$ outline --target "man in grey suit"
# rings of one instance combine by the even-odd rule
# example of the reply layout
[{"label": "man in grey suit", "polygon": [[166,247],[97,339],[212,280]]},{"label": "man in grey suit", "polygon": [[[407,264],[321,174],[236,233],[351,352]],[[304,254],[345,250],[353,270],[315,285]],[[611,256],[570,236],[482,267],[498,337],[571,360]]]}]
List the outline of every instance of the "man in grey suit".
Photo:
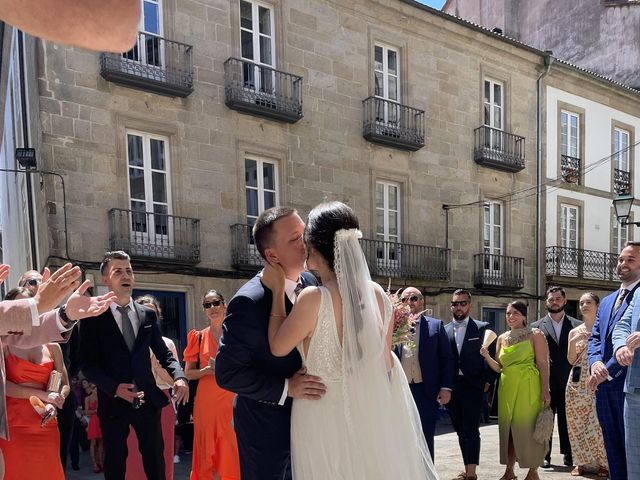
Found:
[{"label": "man in grey suit", "polygon": [[627,466],[627,479],[640,479],[640,457],[638,453],[640,449],[640,354],[636,351],[640,344],[640,290],[636,290],[631,303],[620,320],[615,325],[612,336],[613,346],[617,362],[624,367],[628,367],[624,387],[625,396],[624,413],[625,442]]},{"label": "man in grey suit", "polygon": [[[550,392],[551,400],[550,407],[558,418],[558,424],[560,443],[560,451],[564,456],[564,466],[572,466],[573,462],[567,426],[565,406],[565,391],[570,371],[572,367],[567,358],[569,332],[582,323],[578,320],[565,314],[566,294],[562,287],[550,287],[546,293],[546,306],[548,314],[536,322],[532,323],[532,327],[539,329],[545,334],[549,348],[550,366]],[[548,451],[542,466],[548,469],[551,465],[551,450],[552,444],[550,439]]]}]

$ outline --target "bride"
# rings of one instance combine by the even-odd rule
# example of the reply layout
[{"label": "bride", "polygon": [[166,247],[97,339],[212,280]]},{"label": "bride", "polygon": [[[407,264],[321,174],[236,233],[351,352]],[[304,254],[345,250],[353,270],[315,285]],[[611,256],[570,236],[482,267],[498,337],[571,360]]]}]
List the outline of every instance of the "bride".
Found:
[{"label": "bride", "polygon": [[309,373],[320,377],[328,389],[320,400],[295,399],[293,403],[291,429],[293,480],[334,479],[354,480],[421,479],[438,479],[421,429],[418,413],[398,359],[391,353],[392,309],[389,300],[380,286],[371,281],[366,261],[358,240],[361,236],[357,217],[349,207],[339,201],[320,205],[311,211],[304,236],[308,252],[307,267],[319,273],[323,286],[304,288],[290,314],[285,311],[285,275],[278,264],[267,265],[262,276],[262,283],[272,291],[273,297],[268,333],[271,352],[277,356],[285,356],[297,346]]}]

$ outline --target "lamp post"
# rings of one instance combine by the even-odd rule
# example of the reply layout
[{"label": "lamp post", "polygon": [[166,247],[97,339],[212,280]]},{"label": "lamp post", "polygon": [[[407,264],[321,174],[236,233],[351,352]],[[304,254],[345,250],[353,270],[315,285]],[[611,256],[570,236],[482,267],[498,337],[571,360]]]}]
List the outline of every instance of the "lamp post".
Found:
[{"label": "lamp post", "polygon": [[631,209],[633,204],[634,198],[633,196],[627,193],[624,193],[617,196],[613,199],[613,204],[617,219],[620,225],[633,225],[640,226],[640,221],[634,222],[629,222],[628,219],[630,217]]}]

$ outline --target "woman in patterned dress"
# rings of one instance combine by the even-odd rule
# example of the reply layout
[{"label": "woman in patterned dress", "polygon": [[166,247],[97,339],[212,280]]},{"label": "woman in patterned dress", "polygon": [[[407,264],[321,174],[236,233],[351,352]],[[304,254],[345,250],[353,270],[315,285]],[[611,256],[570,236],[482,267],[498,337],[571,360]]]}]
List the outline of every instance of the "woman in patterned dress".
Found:
[{"label": "woman in patterned dress", "polygon": [[589,371],[587,355],[587,346],[594,322],[599,302],[599,297],[593,293],[589,292],[581,296],[579,306],[584,323],[572,330],[569,335],[568,360],[573,366],[566,388],[566,411],[569,435],[574,465],[571,475],[580,476],[587,470],[592,470],[602,477],[608,477],[608,467],[602,432],[597,417],[595,403],[595,394],[587,386]]}]

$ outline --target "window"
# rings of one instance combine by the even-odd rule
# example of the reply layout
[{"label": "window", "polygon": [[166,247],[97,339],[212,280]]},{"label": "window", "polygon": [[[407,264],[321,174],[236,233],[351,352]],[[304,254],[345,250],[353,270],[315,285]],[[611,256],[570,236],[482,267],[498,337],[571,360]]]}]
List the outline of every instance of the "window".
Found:
[{"label": "window", "polygon": [[[277,165],[275,162],[257,158],[245,158],[245,165],[246,204],[247,218],[247,226],[252,227],[260,213],[267,209],[275,206],[279,204],[278,182],[278,174]],[[252,238],[249,243],[253,243]]]},{"label": "window", "polygon": [[506,309],[497,307],[482,307],[482,321],[489,323],[489,329],[495,332],[500,332],[505,330],[506,324]]},{"label": "window", "polygon": [[491,79],[484,79],[484,125],[500,130],[504,130],[504,105],[503,94],[504,88],[502,83]]},{"label": "window", "polygon": [[165,64],[164,54],[163,29],[162,0],[142,0],[142,12],[139,29],[140,31],[136,45],[129,51],[122,54],[127,59],[147,65],[161,67]]},{"label": "window", "polygon": [[170,223],[171,206],[170,198],[167,138],[140,132],[127,131],[127,158],[129,177],[129,190],[132,225],[132,236],[137,237],[142,236],[146,239],[163,244],[173,244],[173,227]]},{"label": "window", "polygon": [[501,271],[501,260],[500,256],[503,255],[503,234],[504,228],[503,207],[502,203],[493,201],[488,201],[484,203],[483,218],[483,251],[486,255],[484,261],[484,269],[488,272],[497,272]]},{"label": "window", "polygon": [[378,260],[384,262],[397,262],[399,259],[398,242],[400,241],[401,230],[400,219],[400,185],[396,183],[381,181],[376,181],[376,238],[377,242],[376,255]]},{"label": "window", "polygon": [[398,123],[400,116],[399,106],[395,104],[400,102],[400,81],[399,54],[397,50],[377,43],[374,48],[374,57],[375,97],[384,100],[395,102],[392,104],[386,101],[376,101],[376,112],[377,120],[386,123]]},{"label": "window", "polygon": [[631,189],[629,141],[630,135],[628,131],[618,128],[614,128],[613,135],[613,189],[617,194],[630,193]]},{"label": "window", "polygon": [[579,140],[580,142],[579,133],[579,115],[575,113],[562,110],[561,115],[561,155],[569,156],[575,158],[580,158]]},{"label": "window", "polygon": [[[275,73],[271,70],[260,67],[263,66],[275,68],[275,58],[274,15],[273,10],[270,6],[260,3],[240,0],[241,59],[249,61],[243,63],[243,78],[246,87],[269,93],[274,93],[275,85]],[[247,62],[254,62],[254,65]]]},{"label": "window", "polygon": [[629,239],[629,230],[628,225],[621,225],[614,214],[612,217],[612,253],[618,255],[624,247]]},{"label": "window", "polygon": [[560,261],[561,273],[565,275],[574,276],[578,274],[578,268],[579,254],[578,249],[579,243],[579,227],[580,209],[578,206],[566,204],[560,204],[560,246],[563,247],[560,253],[561,257]]}]

